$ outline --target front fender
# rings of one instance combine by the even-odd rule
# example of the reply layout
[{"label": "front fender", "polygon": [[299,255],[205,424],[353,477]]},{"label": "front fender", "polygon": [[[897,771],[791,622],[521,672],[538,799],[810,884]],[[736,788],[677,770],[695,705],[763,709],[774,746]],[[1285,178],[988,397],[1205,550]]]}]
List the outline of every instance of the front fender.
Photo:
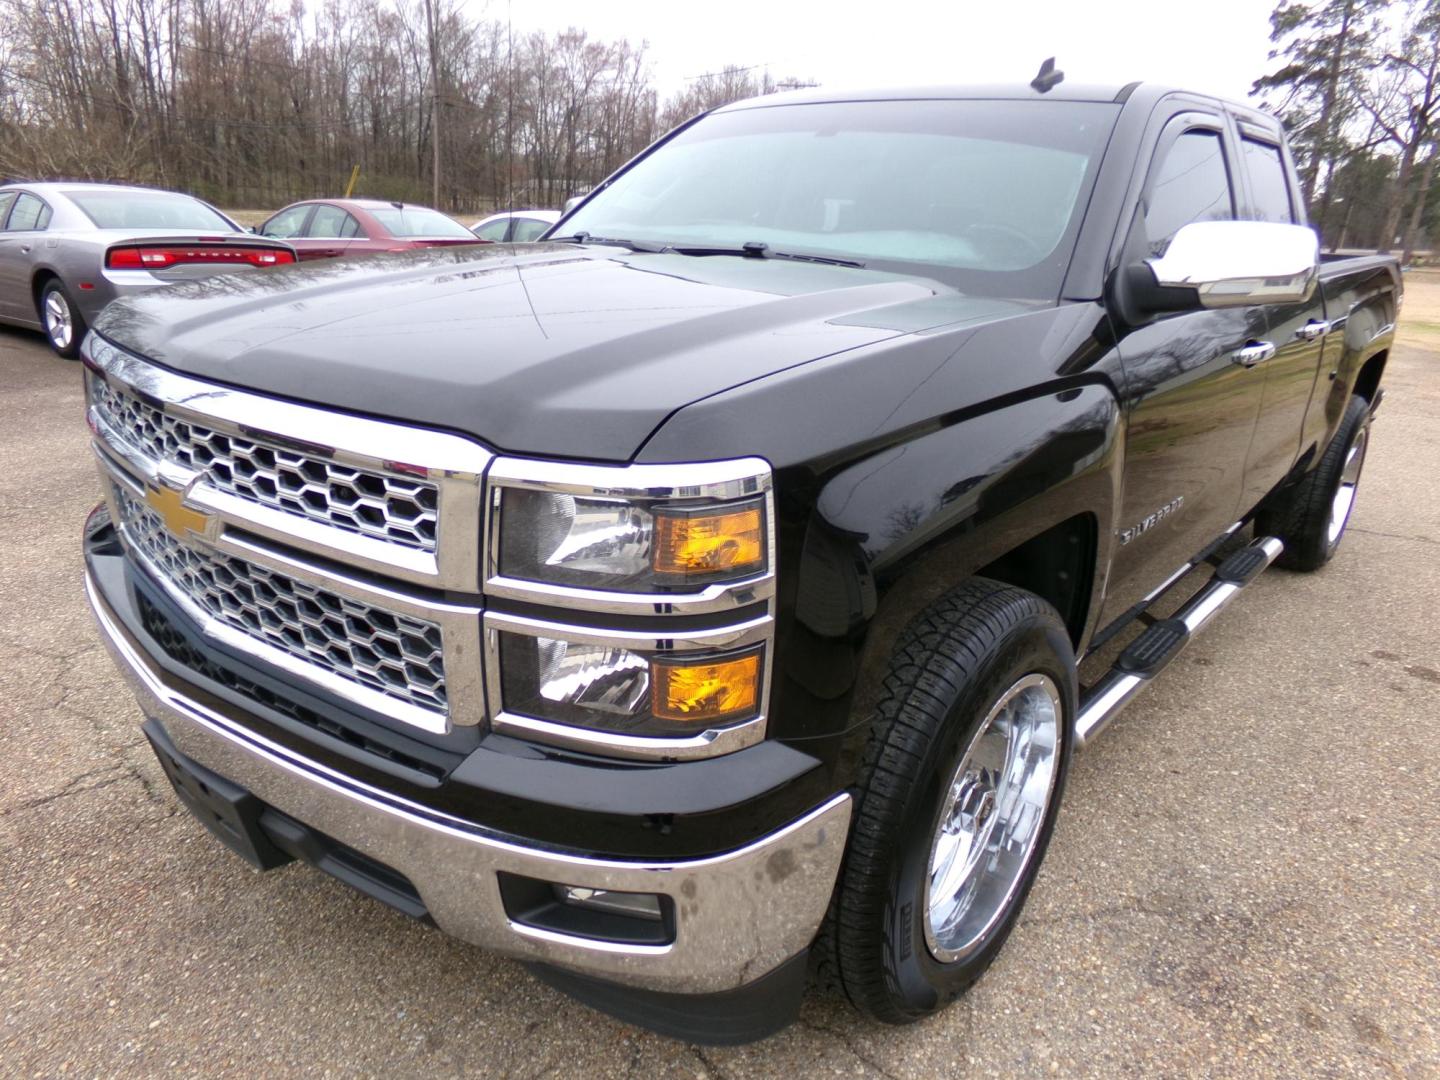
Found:
[{"label": "front fender", "polygon": [[[1115,392],[1114,351],[1102,308],[1076,304],[908,336],[777,374],[680,410],[646,444],[640,460],[677,461],[732,457],[741,449],[774,465],[777,521],[777,630],[769,734],[837,764],[850,741],[837,737],[863,726],[868,701],[901,629],[937,596],[1060,523],[1083,520],[1085,601],[1099,594],[1113,539],[1123,427]],[[1077,639],[1088,633],[1098,604],[1089,602],[1072,628]]]},{"label": "front fender", "polygon": [[809,752],[831,761],[841,786],[852,780],[896,640],[907,625],[935,599],[1015,549],[1066,521],[1087,517],[1086,581],[1077,584],[1084,594],[1083,638],[1092,632],[1114,539],[1113,507],[1118,505],[1123,437],[1120,408],[1107,386],[1093,384],[1056,393],[1047,393],[953,425],[854,464],[833,476],[820,491],[791,574],[783,582],[772,710],[779,738],[802,743]]}]

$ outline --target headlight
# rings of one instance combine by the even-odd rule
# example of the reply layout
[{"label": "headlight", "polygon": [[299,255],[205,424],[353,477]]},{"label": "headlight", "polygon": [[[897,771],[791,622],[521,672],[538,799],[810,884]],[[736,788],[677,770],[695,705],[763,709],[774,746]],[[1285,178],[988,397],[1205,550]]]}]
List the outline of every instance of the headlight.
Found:
[{"label": "headlight", "polygon": [[485,591],[490,599],[485,616],[486,680],[492,727],[530,738],[622,756],[680,759],[734,751],[763,738],[774,625],[774,514],[769,465],[758,459],[676,465],[588,466],[497,458],[488,473]]},{"label": "headlight", "polygon": [[680,466],[597,467],[500,459],[491,470],[490,581],[497,596],[524,594],[524,584],[629,594],[681,596],[732,583],[751,582],[768,574],[772,560],[768,465],[756,459]]},{"label": "headlight", "polygon": [[691,737],[758,718],[762,696],[763,648],[689,654],[657,652],[614,644],[580,642],[553,637],[499,632],[499,665],[504,714],[512,718],[528,718],[571,727],[626,736],[659,737]]},{"label": "headlight", "polygon": [[762,573],[767,560],[764,507],[760,502],[701,509],[658,506],[641,501],[589,498],[576,495],[511,489],[500,492],[499,569],[504,577],[537,582],[624,591],[692,591],[700,585]]}]

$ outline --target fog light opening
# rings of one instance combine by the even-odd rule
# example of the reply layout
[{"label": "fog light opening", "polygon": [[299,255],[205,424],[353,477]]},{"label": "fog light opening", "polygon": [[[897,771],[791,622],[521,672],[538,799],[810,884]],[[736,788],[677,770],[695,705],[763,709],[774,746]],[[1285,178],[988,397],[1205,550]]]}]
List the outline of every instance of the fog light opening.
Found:
[{"label": "fog light opening", "polygon": [[657,894],[620,892],[609,890],[563,885],[553,885],[557,899],[568,905],[653,921],[659,923],[663,918],[660,898]]},{"label": "fog light opening", "polygon": [[663,894],[626,892],[555,882],[499,871],[497,877],[502,901],[507,915],[518,928],[526,927],[596,941],[652,947],[662,947],[674,943],[676,933],[676,908],[671,896]]}]

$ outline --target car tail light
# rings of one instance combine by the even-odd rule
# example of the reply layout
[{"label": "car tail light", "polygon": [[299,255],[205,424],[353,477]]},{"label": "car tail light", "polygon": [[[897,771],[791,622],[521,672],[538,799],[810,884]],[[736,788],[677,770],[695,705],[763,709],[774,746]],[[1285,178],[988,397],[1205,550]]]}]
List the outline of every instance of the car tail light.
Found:
[{"label": "car tail light", "polygon": [[118,269],[144,269],[153,270],[188,264],[213,265],[244,265],[260,267],[291,264],[296,261],[294,254],[284,249],[215,245],[167,245],[151,247],[120,247],[109,249],[106,258],[106,267]]}]

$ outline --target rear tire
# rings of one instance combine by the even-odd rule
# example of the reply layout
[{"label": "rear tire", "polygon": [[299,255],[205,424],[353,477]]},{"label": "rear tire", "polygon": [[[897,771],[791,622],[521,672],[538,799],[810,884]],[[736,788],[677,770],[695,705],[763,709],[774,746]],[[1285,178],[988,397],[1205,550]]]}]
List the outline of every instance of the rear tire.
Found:
[{"label": "rear tire", "polygon": [[1069,759],[1076,695],[1074,654],[1065,626],[1055,609],[1031,593],[978,577],[952,591],[920,615],[899,637],[874,718],[858,781],[853,830],[829,914],[815,945],[820,979],[839,987],[859,1009],[882,1021],[907,1024],[940,1010],[971,986],[993,961],[1022,908],[1043,856],[1058,813]]},{"label": "rear tire", "polygon": [[1317,570],[1333,557],[1339,546],[1353,508],[1369,441],[1370,411],[1367,399],[1353,394],[1336,433],[1316,466],[1274,505],[1256,516],[1256,535],[1275,535],[1285,543],[1285,549],[1276,564],[1302,573]]},{"label": "rear tire", "polygon": [[52,278],[41,289],[38,304],[38,311],[47,340],[55,354],[67,359],[75,359],[88,327],[84,318],[59,279]]}]

